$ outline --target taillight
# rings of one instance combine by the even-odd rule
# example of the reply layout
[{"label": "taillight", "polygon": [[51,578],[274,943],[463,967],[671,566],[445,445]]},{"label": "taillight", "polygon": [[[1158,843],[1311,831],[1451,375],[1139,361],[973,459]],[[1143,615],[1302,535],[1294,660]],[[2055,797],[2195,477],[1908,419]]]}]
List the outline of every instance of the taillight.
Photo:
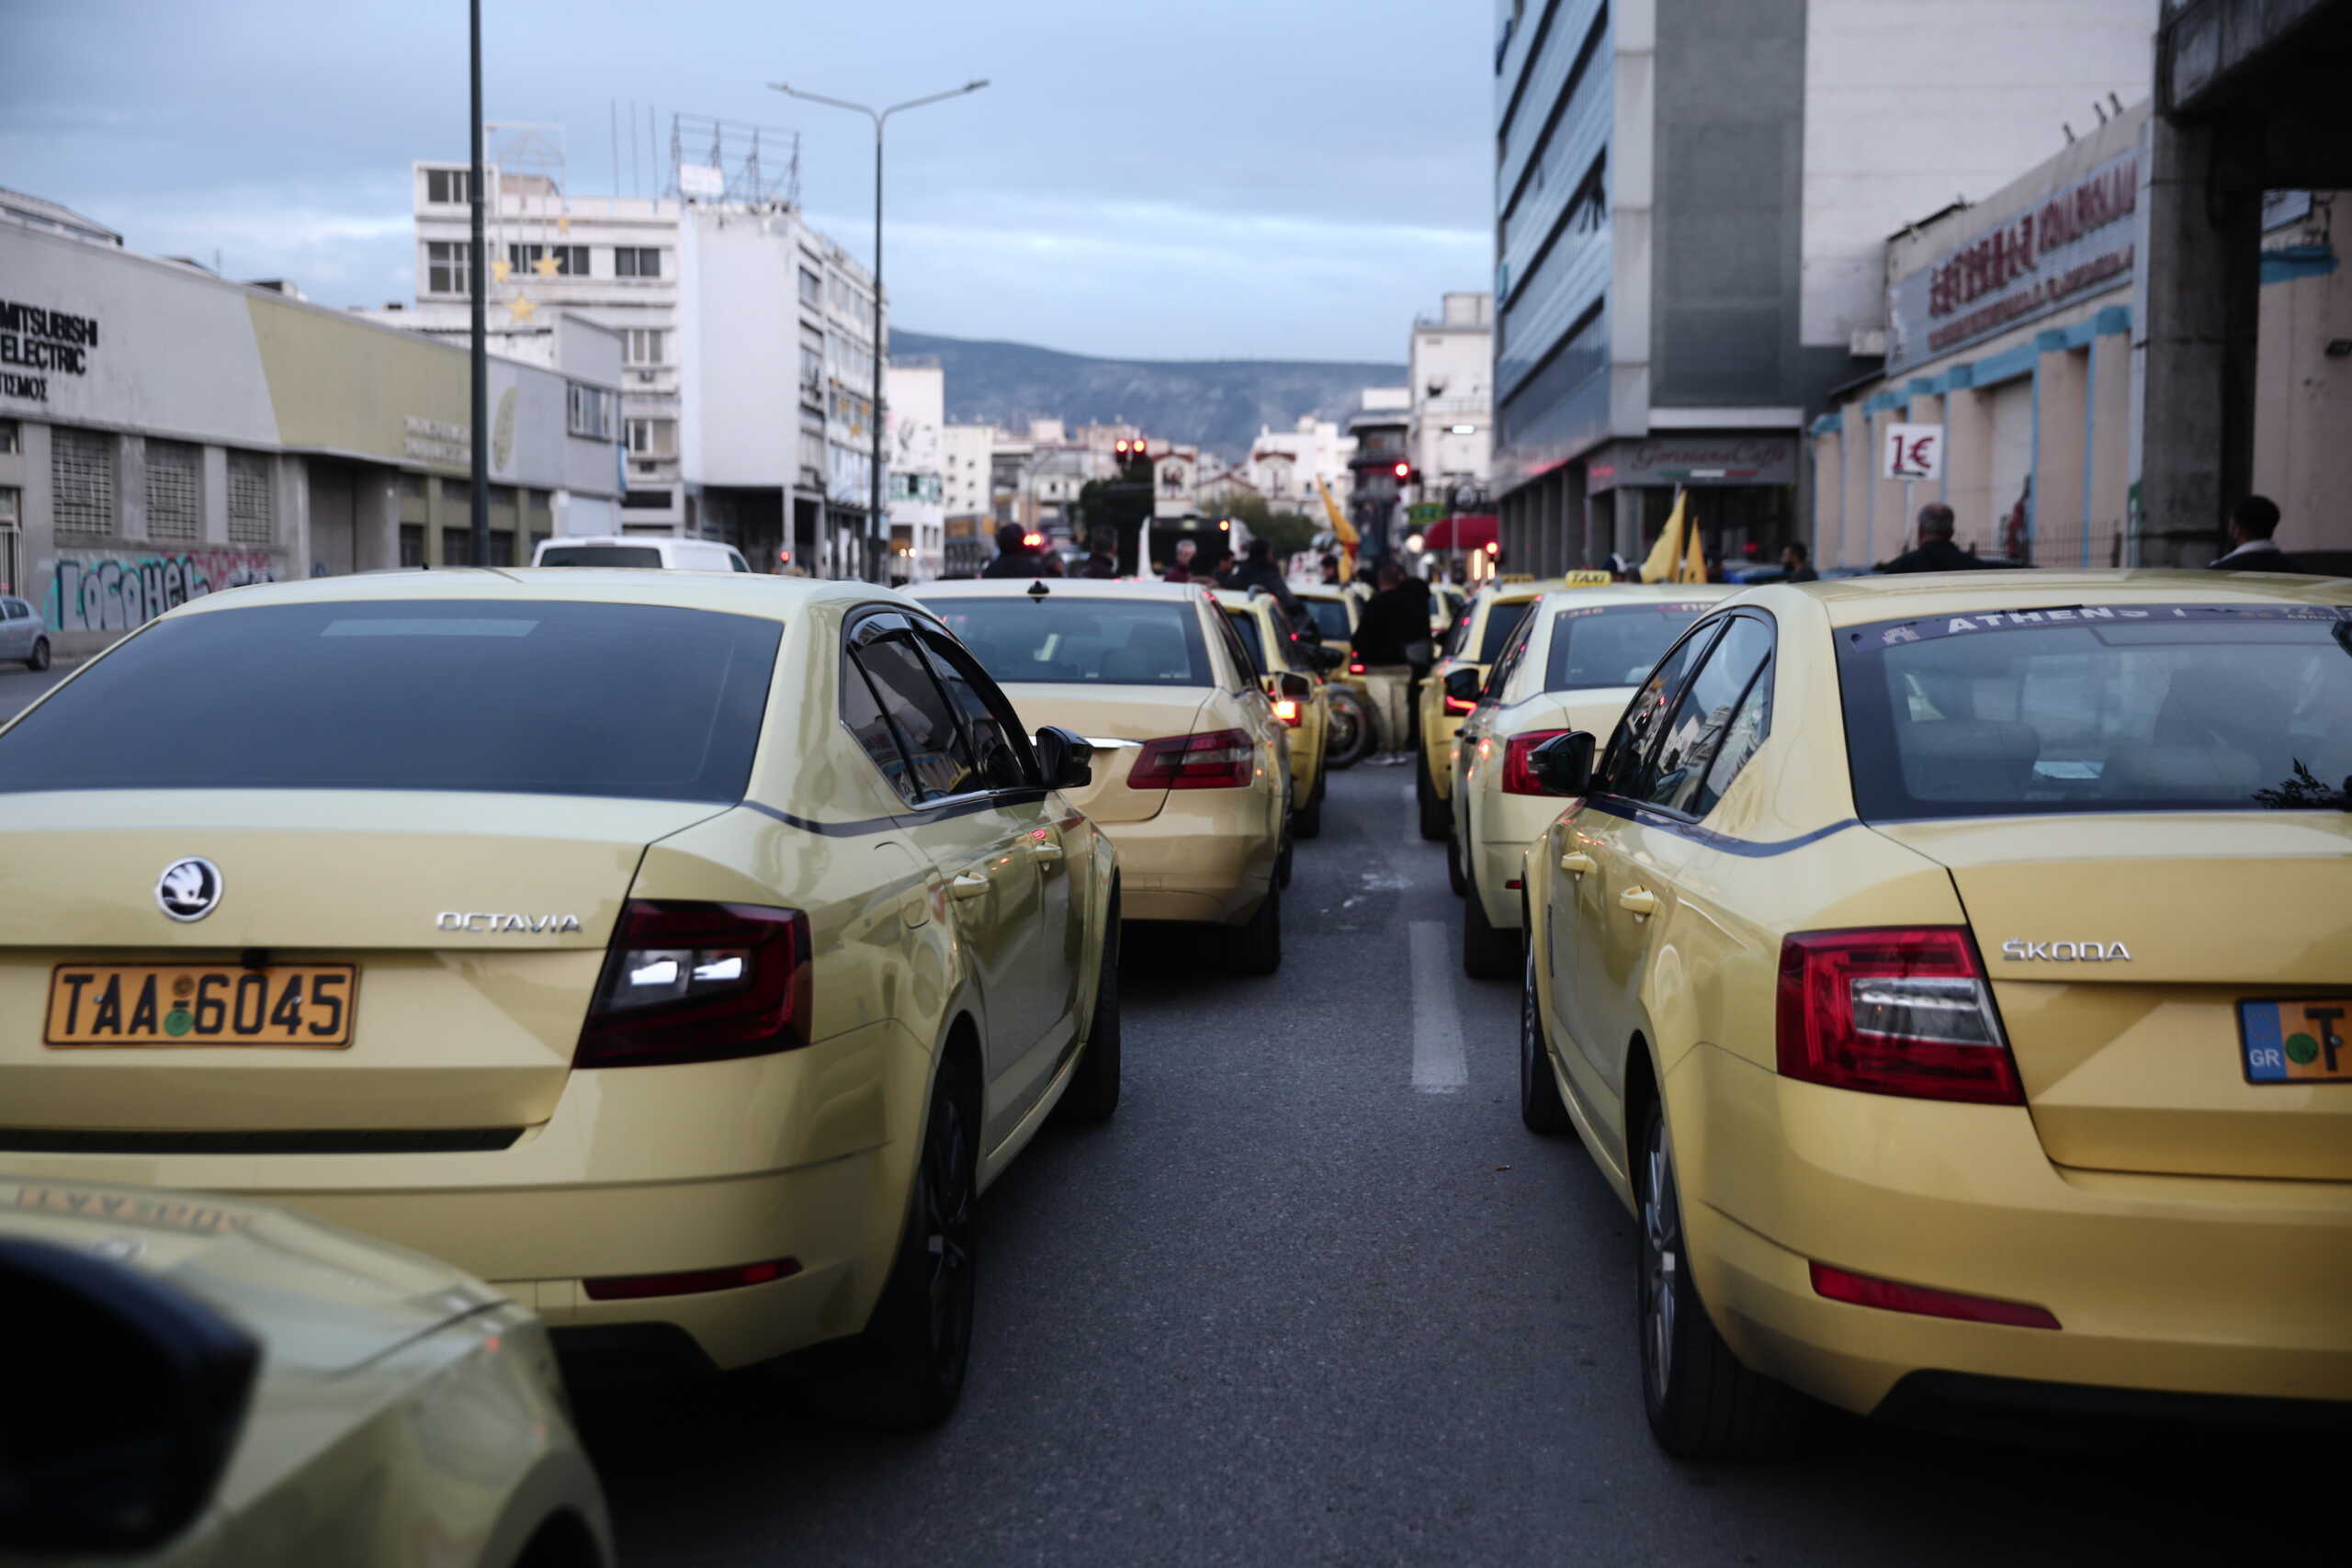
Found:
[{"label": "taillight", "polygon": [[1534,750],[1547,741],[1569,731],[1562,729],[1548,729],[1529,732],[1510,738],[1506,745],[1502,786],[1504,793],[1521,795],[1543,795],[1548,793],[1532,770],[1532,757]]},{"label": "taillight", "polygon": [[1815,1262],[1810,1264],[1811,1281],[1817,1294],[1828,1299],[1883,1310],[2022,1327],[2058,1329],[2062,1326],[2052,1313],[2040,1306],[1896,1282],[1853,1273]]},{"label": "taillight", "polygon": [[1363,675],[1366,673],[1366,666],[1361,659],[1351,658],[1347,666],[1348,673],[1351,675]]},{"label": "taillight", "polygon": [[1194,789],[1247,786],[1255,775],[1255,750],[1250,735],[1238,729],[1227,729],[1145,741],[1126,780],[1129,788]]},{"label": "taillight", "polygon": [[1302,721],[1301,705],[1296,700],[1278,697],[1272,704],[1274,715],[1285,724],[1295,728],[1299,726]]},{"label": "taillight", "polygon": [[810,943],[807,916],[797,910],[737,904],[632,900],[623,909],[575,1055],[574,1066],[597,1067],[706,1062],[781,1052],[808,1044],[810,1023]]},{"label": "taillight", "polygon": [[1475,699],[1466,700],[1446,695],[1442,698],[1444,714],[1452,716],[1463,716],[1473,712],[1477,705]]},{"label": "taillight", "polygon": [[1779,972],[1777,1051],[1779,1071],[1787,1077],[1859,1091],[1980,1103],[2023,1104],[2021,1086],[1973,942],[1962,927],[1821,931],[1785,937]]}]

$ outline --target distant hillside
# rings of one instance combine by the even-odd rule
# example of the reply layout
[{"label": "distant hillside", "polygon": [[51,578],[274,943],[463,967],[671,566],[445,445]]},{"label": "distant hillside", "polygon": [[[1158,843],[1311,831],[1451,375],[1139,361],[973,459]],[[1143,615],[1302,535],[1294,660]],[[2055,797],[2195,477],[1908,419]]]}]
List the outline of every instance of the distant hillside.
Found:
[{"label": "distant hillside", "polygon": [[1303,414],[1343,420],[1360,407],[1360,392],[1367,386],[1403,386],[1408,371],[1402,364],[1237,360],[1204,361],[1119,360],[1072,355],[1016,343],[962,339],[894,329],[889,335],[894,357],[934,356],[944,368],[947,417],[954,423],[994,423],[1020,430],[1031,417],[1061,417],[1072,426],[1125,420],[1154,437],[1192,443],[1233,461],[1240,461],[1261,428],[1290,429]]}]

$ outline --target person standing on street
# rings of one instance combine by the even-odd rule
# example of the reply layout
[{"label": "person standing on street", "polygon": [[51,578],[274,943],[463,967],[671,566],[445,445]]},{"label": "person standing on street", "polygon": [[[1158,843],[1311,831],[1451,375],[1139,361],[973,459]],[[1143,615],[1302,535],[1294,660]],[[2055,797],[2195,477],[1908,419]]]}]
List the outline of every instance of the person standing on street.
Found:
[{"label": "person standing on street", "polygon": [[2293,558],[2281,550],[2273,537],[2282,517],[2278,507],[2267,498],[2257,494],[2245,497],[2232,508],[2226,529],[2231,548],[2211,563],[2211,570],[2295,572],[2300,570]]},{"label": "person standing on street", "polygon": [[1023,529],[1019,525],[1007,523],[997,530],[998,554],[980,573],[983,578],[993,579],[1035,578],[1047,574],[1042,553],[1027,545]]},{"label": "person standing on street", "polygon": [[1272,559],[1271,541],[1257,537],[1249,543],[1243,562],[1231,573],[1230,586],[1240,592],[1261,587],[1272,596],[1286,615],[1296,620],[1301,617],[1301,607],[1279,568]]},{"label": "person standing on street", "polygon": [[1783,581],[1792,583],[1811,582],[1818,580],[1818,574],[1810,562],[1809,546],[1798,541],[1790,541],[1781,551],[1781,562],[1786,574]]},{"label": "person standing on street", "polygon": [[1214,551],[1212,567],[1209,575],[1211,580],[1216,586],[1229,589],[1234,586],[1232,576],[1237,565],[1235,554],[1230,548],[1219,547]]},{"label": "person standing on street", "polygon": [[1113,580],[1118,576],[1117,538],[1109,526],[1098,526],[1090,533],[1088,558],[1080,575],[1091,580]]},{"label": "person standing on street", "polygon": [[1936,502],[1920,508],[1916,521],[1919,545],[1877,569],[1883,573],[1899,574],[1977,570],[1984,566],[1973,555],[1962,550],[1953,543],[1955,514],[1950,506]]},{"label": "person standing on street", "polygon": [[1376,576],[1377,590],[1366,604],[1353,638],[1353,649],[1365,666],[1366,687],[1379,724],[1381,753],[1372,761],[1380,765],[1397,765],[1413,760],[1409,746],[1408,703],[1411,686],[1430,663],[1430,595],[1425,582],[1407,575],[1393,559],[1383,558]]},{"label": "person standing on street", "polygon": [[1191,567],[1196,552],[1195,543],[1188,538],[1178,542],[1175,547],[1174,559],[1163,574],[1161,581],[1173,583],[1189,583],[1195,580]]}]

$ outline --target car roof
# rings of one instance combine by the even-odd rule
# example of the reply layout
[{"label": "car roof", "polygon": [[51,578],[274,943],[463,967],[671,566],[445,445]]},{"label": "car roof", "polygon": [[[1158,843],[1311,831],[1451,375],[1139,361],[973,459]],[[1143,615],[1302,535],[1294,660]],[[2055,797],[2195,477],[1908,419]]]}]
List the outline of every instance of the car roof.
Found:
[{"label": "car roof", "polygon": [[2352,604],[2352,579],[2324,579],[2273,574],[2143,569],[2063,571],[1967,570],[1945,573],[1862,576],[1796,585],[1761,585],[1747,592],[1761,604],[1800,595],[1821,604],[1833,626],[1996,610],[2060,608],[2084,604]]},{"label": "car roof", "polygon": [[1272,594],[1261,589],[1238,590],[1219,588],[1211,591],[1211,597],[1219,606],[1229,609],[1254,609],[1261,605],[1274,607],[1277,603]]},{"label": "car roof", "polygon": [[1618,583],[1551,589],[1542,595],[1544,604],[1552,608],[1566,608],[1596,604],[1657,603],[1709,603],[1728,598],[1746,591],[1743,585],[1719,583],[1651,584]]},{"label": "car roof", "polygon": [[1204,590],[1202,584],[1117,580],[1038,578],[1035,579],[998,579],[925,582],[907,591],[924,602],[952,598],[1029,596],[1036,584],[1043,583],[1049,596],[1070,595],[1086,598],[1113,598],[1170,601],[1196,601]]},{"label": "car roof", "polygon": [[834,581],[741,573],[691,573],[660,570],[587,568],[458,568],[367,573],[252,585],[218,591],[179,605],[171,615],[223,613],[264,605],[331,603],[390,603],[440,601],[528,601],[621,604],[696,609],[786,620],[815,604],[884,602],[919,608],[899,592],[861,581]]}]

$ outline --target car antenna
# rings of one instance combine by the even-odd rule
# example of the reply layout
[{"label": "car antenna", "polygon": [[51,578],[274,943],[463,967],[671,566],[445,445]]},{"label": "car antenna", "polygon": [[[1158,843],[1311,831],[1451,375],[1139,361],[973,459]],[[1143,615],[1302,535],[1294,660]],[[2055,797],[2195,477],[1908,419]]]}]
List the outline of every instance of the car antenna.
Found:
[{"label": "car antenna", "polygon": [[1034,579],[1026,592],[1028,596],[1034,599],[1042,599],[1048,596],[1051,591],[1042,579]]}]

